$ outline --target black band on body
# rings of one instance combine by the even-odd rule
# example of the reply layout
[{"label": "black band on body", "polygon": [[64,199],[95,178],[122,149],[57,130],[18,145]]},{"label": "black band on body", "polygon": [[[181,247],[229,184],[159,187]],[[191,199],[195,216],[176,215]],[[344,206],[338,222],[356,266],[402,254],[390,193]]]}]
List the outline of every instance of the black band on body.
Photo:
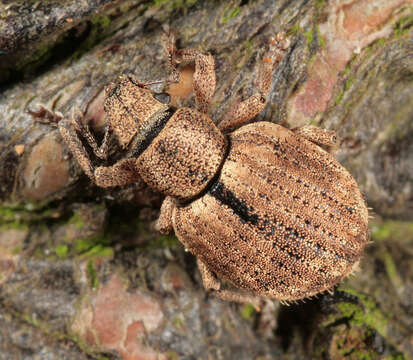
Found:
[{"label": "black band on body", "polygon": [[170,118],[174,115],[177,108],[169,107],[165,112],[154,125],[147,133],[143,141],[138,144],[133,152],[132,157],[138,157],[144,152],[163,129]]},{"label": "black band on body", "polygon": [[216,181],[209,190],[209,194],[216,198],[219,202],[231,208],[234,212],[243,222],[247,222],[256,225],[258,222],[258,215],[252,212],[254,210],[250,207],[248,207],[245,201],[238,199],[234,193],[230,190],[220,181]]}]

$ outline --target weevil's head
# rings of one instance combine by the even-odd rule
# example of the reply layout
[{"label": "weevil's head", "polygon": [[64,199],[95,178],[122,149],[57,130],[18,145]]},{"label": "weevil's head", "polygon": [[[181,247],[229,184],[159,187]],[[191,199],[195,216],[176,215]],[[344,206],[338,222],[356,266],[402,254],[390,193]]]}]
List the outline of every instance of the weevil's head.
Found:
[{"label": "weevil's head", "polygon": [[164,117],[169,108],[170,96],[165,93],[157,93],[146,87],[145,84],[138,82],[133,76],[122,76],[117,83],[106,86],[105,90],[106,94],[106,98],[104,102],[104,109],[111,128],[123,148],[127,148],[133,139],[139,134],[142,136],[147,133],[155,126],[158,121]]}]

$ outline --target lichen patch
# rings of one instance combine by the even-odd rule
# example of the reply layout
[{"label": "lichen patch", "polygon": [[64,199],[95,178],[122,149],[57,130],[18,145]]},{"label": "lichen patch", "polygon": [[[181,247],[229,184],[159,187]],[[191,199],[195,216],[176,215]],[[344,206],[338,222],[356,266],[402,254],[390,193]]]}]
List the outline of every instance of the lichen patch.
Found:
[{"label": "lichen patch", "polygon": [[403,16],[403,12],[397,10],[408,4],[413,4],[413,0],[368,0],[354,1],[336,2],[326,7],[327,18],[324,23],[319,24],[318,31],[323,45],[307,69],[308,73],[307,79],[301,87],[290,99],[288,103],[288,111],[289,123],[293,126],[299,126],[309,123],[317,114],[326,110],[332,99],[334,87],[339,79],[339,75],[344,69],[354,54],[358,54],[361,50],[380,38],[384,38],[390,35],[393,29],[393,25]]}]

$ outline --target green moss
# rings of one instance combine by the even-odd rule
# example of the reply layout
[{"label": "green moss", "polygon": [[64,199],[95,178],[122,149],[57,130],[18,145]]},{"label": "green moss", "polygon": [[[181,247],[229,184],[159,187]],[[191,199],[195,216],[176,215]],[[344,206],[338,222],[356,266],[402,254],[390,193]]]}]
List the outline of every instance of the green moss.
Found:
[{"label": "green moss", "polygon": [[353,82],[354,80],[354,78],[350,76],[350,77],[347,78],[345,82],[345,87],[344,85],[345,90],[348,90]]},{"label": "green moss", "polygon": [[407,222],[401,221],[389,220],[384,222],[372,221],[371,224],[371,229],[372,237],[374,241],[381,241],[391,239],[402,242],[413,242],[413,222]]},{"label": "green moss", "polygon": [[15,212],[12,208],[6,207],[0,207],[0,217],[1,221],[6,222],[15,220]]},{"label": "green moss", "polygon": [[[85,238],[80,238],[75,240],[73,250],[78,254],[83,254],[81,255],[89,254],[91,255],[99,253],[99,251],[105,249],[106,246],[111,243],[111,239],[110,235],[109,235],[101,232]],[[104,250],[105,254],[108,250]]]},{"label": "green moss", "polygon": [[320,47],[323,48],[325,47],[325,40],[321,34],[319,28],[318,24],[317,26],[316,24],[316,29],[317,37]]},{"label": "green moss", "polygon": [[240,8],[239,7],[235,7],[235,8],[229,10],[225,12],[225,15],[221,18],[221,22],[224,24],[228,23],[231,19],[235,18],[240,12]]},{"label": "green moss", "polygon": [[17,220],[16,221],[3,223],[0,222],[0,231],[4,231],[12,229],[17,229],[26,230],[28,229],[28,225],[24,223]]},{"label": "green moss", "polygon": [[371,341],[370,339],[373,333],[372,331],[351,327],[340,327],[340,326],[334,329],[333,342],[330,346],[330,349],[324,348],[324,353],[328,352],[335,355],[331,356],[334,358],[340,355],[340,359],[369,359],[373,360],[377,358],[377,352],[367,345]]},{"label": "green moss", "polygon": [[57,256],[62,259],[66,257],[68,255],[69,249],[67,245],[58,245],[54,250]]},{"label": "green moss", "polygon": [[374,351],[362,350],[355,350],[351,348],[348,349],[348,352],[349,356],[351,353],[351,357],[352,359],[363,360],[373,360],[377,359],[378,354]]},{"label": "green moss", "polygon": [[90,18],[90,23],[91,25],[89,33],[86,39],[79,45],[77,50],[72,54],[72,59],[76,59],[80,58],[83,54],[92,48],[106,37],[113,31],[111,25],[112,21],[110,19],[107,15],[98,15]]},{"label": "green moss", "polygon": [[173,325],[177,328],[182,329],[184,328],[184,323],[181,317],[178,315],[179,316],[175,316],[172,321]]},{"label": "green moss", "polygon": [[246,320],[253,320],[253,319],[255,315],[256,311],[253,305],[249,304],[247,304],[243,306],[241,310],[241,317]]},{"label": "green moss", "polygon": [[[336,106],[340,104],[344,96],[346,90],[347,91],[349,89],[354,80],[351,76],[347,78],[344,84],[344,89],[341,89],[337,95],[334,102]],[[346,72],[346,71],[347,70],[343,71]]]},{"label": "green moss", "polygon": [[96,270],[94,266],[94,262],[95,261],[91,260],[87,263],[87,274],[90,286],[93,290],[96,290],[97,289],[99,285],[99,281],[97,275]]},{"label": "green moss", "polygon": [[296,35],[301,32],[301,27],[297,24],[296,24],[288,30],[287,33],[288,36],[295,35]]},{"label": "green moss", "polygon": [[306,41],[307,45],[309,46],[313,43],[314,37],[313,29],[311,29],[305,33]]},{"label": "green moss", "polygon": [[386,39],[382,38],[378,40],[376,41],[378,42],[376,42],[379,47],[380,45],[380,47],[385,45],[386,43]]},{"label": "green moss", "polygon": [[395,355],[390,355],[385,357],[384,360],[405,360],[405,357],[401,354],[397,354]]},{"label": "green moss", "polygon": [[348,62],[343,72],[344,75],[348,75],[351,71],[351,66],[350,64],[351,62],[352,61]]},{"label": "green moss", "polygon": [[322,8],[324,6],[325,2],[325,0],[316,0],[315,5],[317,8]]},{"label": "green moss", "polygon": [[149,242],[143,245],[143,247],[150,249],[156,248],[173,247],[180,246],[181,244],[177,238],[175,237],[177,236],[169,235],[161,235],[156,239]]},{"label": "green moss", "polygon": [[373,299],[367,295],[359,293],[352,289],[344,289],[344,291],[358,298],[361,303],[345,302],[340,302],[336,305],[339,312],[339,317],[345,318],[351,325],[359,327],[367,326],[373,329],[385,338],[387,336],[388,322],[386,316],[382,313]]},{"label": "green moss", "polygon": [[410,30],[413,26],[413,17],[412,15],[401,18],[395,25],[394,28],[394,35],[398,37],[400,37],[406,35]]},{"label": "green moss", "polygon": [[92,248],[95,244],[94,240],[90,239],[91,238],[87,238],[85,239],[79,239],[75,240],[74,244],[74,248],[75,252],[80,254],[85,252]]},{"label": "green moss", "polygon": [[45,221],[49,221],[51,219],[56,220],[56,214],[60,214],[60,210],[52,207],[48,207],[44,204],[37,204],[27,203],[23,205],[18,204],[14,204],[6,206],[0,206],[0,226],[6,225],[10,228],[21,228],[25,229],[32,224],[43,225]]},{"label": "green moss", "polygon": [[22,314],[22,320],[23,320],[29,324],[37,328],[41,327],[40,326],[40,323],[36,317],[33,317],[28,314]]},{"label": "green moss", "polygon": [[52,44],[46,41],[47,42],[39,43],[35,46],[37,47],[33,47],[33,51],[29,58],[25,56],[21,57],[20,61],[17,61],[15,65],[15,70],[23,72],[26,68],[30,67],[34,68],[48,60],[52,55],[52,51],[55,45],[60,43],[58,41],[54,44]]},{"label": "green moss", "polygon": [[381,256],[385,266],[386,272],[392,284],[396,290],[399,290],[403,288],[403,282],[401,277],[398,271],[395,263],[390,253],[386,251],[381,252]]},{"label": "green moss", "polygon": [[0,229],[6,230],[11,229],[27,229],[28,225],[24,218],[27,218],[26,211],[19,206],[13,207],[14,206],[7,207],[9,206],[0,207]]},{"label": "green moss", "polygon": [[344,94],[344,90],[342,90],[344,89],[340,90],[335,100],[335,104],[336,106],[342,101]]},{"label": "green moss", "polygon": [[170,360],[175,360],[179,359],[179,355],[176,352],[172,351],[168,351],[166,354],[167,359]]},{"label": "green moss", "polygon": [[372,236],[374,240],[384,240],[390,238],[391,233],[391,229],[392,230],[390,226],[382,225],[384,226],[376,227],[378,228],[373,228],[372,232]]},{"label": "green moss", "polygon": [[111,21],[109,17],[104,15],[100,15],[91,18],[91,23],[94,25],[98,25],[104,28],[108,27],[110,25]]},{"label": "green moss", "polygon": [[193,5],[198,1],[196,0],[154,0],[152,4],[152,7],[166,7],[171,10],[175,10],[188,7]]},{"label": "green moss", "polygon": [[113,249],[110,247],[104,246],[100,244],[98,244],[86,251],[81,254],[82,257],[113,257]]},{"label": "green moss", "polygon": [[84,224],[82,217],[79,215],[80,214],[74,213],[70,219],[69,218],[68,224],[72,224],[76,226],[76,228],[80,229],[83,228]]}]

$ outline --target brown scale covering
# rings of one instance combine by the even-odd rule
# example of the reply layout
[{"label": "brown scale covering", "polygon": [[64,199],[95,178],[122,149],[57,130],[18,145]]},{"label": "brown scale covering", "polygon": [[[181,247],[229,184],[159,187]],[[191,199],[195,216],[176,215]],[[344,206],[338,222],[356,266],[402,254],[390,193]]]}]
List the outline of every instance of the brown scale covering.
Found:
[{"label": "brown scale covering", "polygon": [[223,135],[208,116],[193,109],[185,108],[180,108],[169,120],[164,128],[137,160],[137,167],[142,178],[152,188],[181,200],[190,199],[199,194],[208,184],[218,171],[224,157],[226,149],[226,142]]},{"label": "brown scale covering", "polygon": [[157,120],[168,108],[168,106],[158,101],[152,96],[153,92],[140,86],[132,79],[128,77],[121,80],[118,84],[111,86],[106,89],[107,95],[104,105],[104,109],[107,115],[111,128],[118,139],[120,144],[123,148],[127,148],[136,134],[142,141],[153,125],[153,122]]},{"label": "brown scale covering", "polygon": [[362,196],[353,178],[330,154],[311,142],[278,125],[262,122],[245,126],[230,135],[231,148],[216,184],[202,197],[184,207],[178,207],[173,214],[174,229],[178,237],[190,251],[203,261],[218,276],[257,295],[270,297],[280,300],[292,300],[308,297],[332,287],[349,274],[359,260],[367,240],[367,210]]}]

